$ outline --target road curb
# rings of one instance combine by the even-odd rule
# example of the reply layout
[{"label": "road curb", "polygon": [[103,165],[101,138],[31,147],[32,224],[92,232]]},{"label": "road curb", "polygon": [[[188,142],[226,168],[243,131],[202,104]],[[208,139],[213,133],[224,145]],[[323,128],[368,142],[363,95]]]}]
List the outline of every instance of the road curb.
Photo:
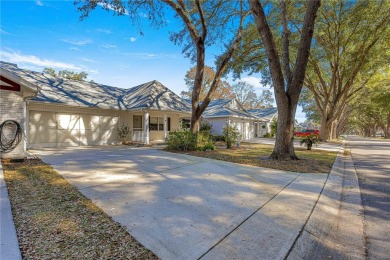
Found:
[{"label": "road curb", "polygon": [[365,245],[363,219],[363,209],[361,201],[360,189],[356,172],[348,147],[348,143],[343,143],[343,147],[340,150],[317,203],[303,230],[302,230],[286,258],[291,259],[365,259]]},{"label": "road curb", "polygon": [[12,215],[10,202],[9,199],[8,192],[4,178],[2,165],[0,160],[0,259],[10,259],[15,260],[22,259],[17,237]]}]

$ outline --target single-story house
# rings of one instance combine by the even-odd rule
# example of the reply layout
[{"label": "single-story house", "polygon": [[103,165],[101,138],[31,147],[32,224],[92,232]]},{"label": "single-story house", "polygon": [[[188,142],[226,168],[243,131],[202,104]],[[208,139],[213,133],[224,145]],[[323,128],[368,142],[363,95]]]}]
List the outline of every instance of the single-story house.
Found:
[{"label": "single-story house", "polygon": [[203,120],[209,122],[212,126],[212,133],[216,135],[223,135],[223,128],[228,124],[236,127],[239,133],[242,140],[247,140],[256,137],[255,133],[257,128],[258,118],[247,111],[243,107],[238,100],[234,99],[220,99],[216,100],[212,100],[203,114]]},{"label": "single-story house", "polygon": [[277,119],[277,113],[278,115],[277,109],[276,107],[273,107],[269,108],[262,108],[252,109],[248,110],[249,113],[258,118],[258,123],[255,132],[257,137],[264,137],[264,135],[271,132],[271,128],[270,126],[272,121]]},{"label": "single-story house", "polygon": [[7,119],[14,119],[23,125],[26,138],[24,149],[46,147],[79,146],[114,144],[120,142],[117,130],[124,122],[132,131],[130,139],[147,144],[151,141],[162,141],[171,132],[180,128],[180,120],[184,118],[188,119],[191,115],[191,106],[180,97],[157,81],[153,81],[128,89],[123,89],[91,82],[71,80],[19,68],[14,64],[0,61],[1,83],[1,90],[0,124]]}]

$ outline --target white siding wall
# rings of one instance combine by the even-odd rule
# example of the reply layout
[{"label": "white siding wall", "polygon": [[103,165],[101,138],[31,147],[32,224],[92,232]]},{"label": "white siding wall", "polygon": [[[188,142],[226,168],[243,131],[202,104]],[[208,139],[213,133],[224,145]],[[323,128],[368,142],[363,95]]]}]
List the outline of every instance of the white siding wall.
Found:
[{"label": "white siding wall", "polygon": [[[29,106],[29,143],[28,148],[56,147],[69,146],[80,146],[116,144],[121,142],[116,129],[123,123],[127,125],[133,131],[128,139],[135,141],[138,139],[133,135],[140,134],[139,142],[143,140],[143,132],[134,133],[133,128],[133,115],[139,115],[143,116],[143,113],[137,112],[97,109],[69,107],[44,104],[31,103]],[[179,130],[179,114],[167,112],[167,116],[171,118],[171,131]],[[156,141],[164,140],[164,131],[150,131],[150,141]],[[150,111],[150,117],[164,117],[164,112],[156,111]]]},{"label": "white siding wall", "polygon": [[[18,122],[22,127],[25,132],[24,125],[25,121],[24,112],[24,105],[23,98],[13,91],[4,90],[0,90],[0,124],[7,120],[14,120]],[[22,140],[19,144],[13,151],[6,153],[0,153],[0,158],[25,158],[24,150],[25,152],[24,145],[24,135]]]},{"label": "white siding wall", "polygon": [[[240,134],[242,140],[247,140],[253,138],[254,138],[255,131],[255,127],[254,126],[253,121],[248,120],[232,119],[231,121],[230,119],[231,125],[231,126],[235,126]],[[209,118],[209,119],[204,120],[209,122],[212,126],[212,133],[216,135],[222,135],[223,133],[223,129],[226,125],[226,119],[228,118]]]},{"label": "white siding wall", "polygon": [[223,129],[226,125],[226,118],[217,118],[213,119],[210,119],[204,120],[208,122],[212,125],[212,134],[217,135],[223,135]]}]

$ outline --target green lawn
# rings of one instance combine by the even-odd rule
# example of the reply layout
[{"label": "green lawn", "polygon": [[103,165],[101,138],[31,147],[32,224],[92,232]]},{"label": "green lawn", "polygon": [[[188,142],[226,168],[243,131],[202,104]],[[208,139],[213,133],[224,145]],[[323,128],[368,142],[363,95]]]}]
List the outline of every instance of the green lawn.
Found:
[{"label": "green lawn", "polygon": [[272,151],[274,146],[265,144],[251,144],[243,143],[240,148],[226,149],[217,148],[215,151],[196,151],[184,152],[191,155],[226,161],[243,164],[289,171],[308,173],[329,173],[331,169],[337,154],[337,152],[323,151],[315,149],[310,151],[305,148],[296,148],[295,151],[300,160],[288,161],[281,161],[269,160],[268,158]]},{"label": "green lawn", "polygon": [[115,222],[106,214],[78,191],[76,187],[71,185],[51,167],[39,160],[29,160],[23,163],[12,163],[3,159],[4,177],[8,187],[14,220],[23,259],[158,259],[153,253],[144,247],[129,234],[124,227]]}]

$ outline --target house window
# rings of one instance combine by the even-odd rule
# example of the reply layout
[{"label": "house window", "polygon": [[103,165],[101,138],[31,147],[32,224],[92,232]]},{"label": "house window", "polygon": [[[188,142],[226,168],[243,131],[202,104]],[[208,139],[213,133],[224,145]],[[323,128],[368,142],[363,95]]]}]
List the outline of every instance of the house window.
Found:
[{"label": "house window", "polygon": [[[164,131],[164,117],[150,117],[149,122],[150,122],[149,126],[149,130],[152,131]],[[167,131],[170,131],[170,117],[168,117],[167,120]]]},{"label": "house window", "polygon": [[190,119],[186,119],[182,118],[180,123],[182,128],[185,129],[190,129],[191,123]]},{"label": "house window", "polygon": [[142,116],[140,115],[133,115],[133,130],[136,131],[142,131]]}]

